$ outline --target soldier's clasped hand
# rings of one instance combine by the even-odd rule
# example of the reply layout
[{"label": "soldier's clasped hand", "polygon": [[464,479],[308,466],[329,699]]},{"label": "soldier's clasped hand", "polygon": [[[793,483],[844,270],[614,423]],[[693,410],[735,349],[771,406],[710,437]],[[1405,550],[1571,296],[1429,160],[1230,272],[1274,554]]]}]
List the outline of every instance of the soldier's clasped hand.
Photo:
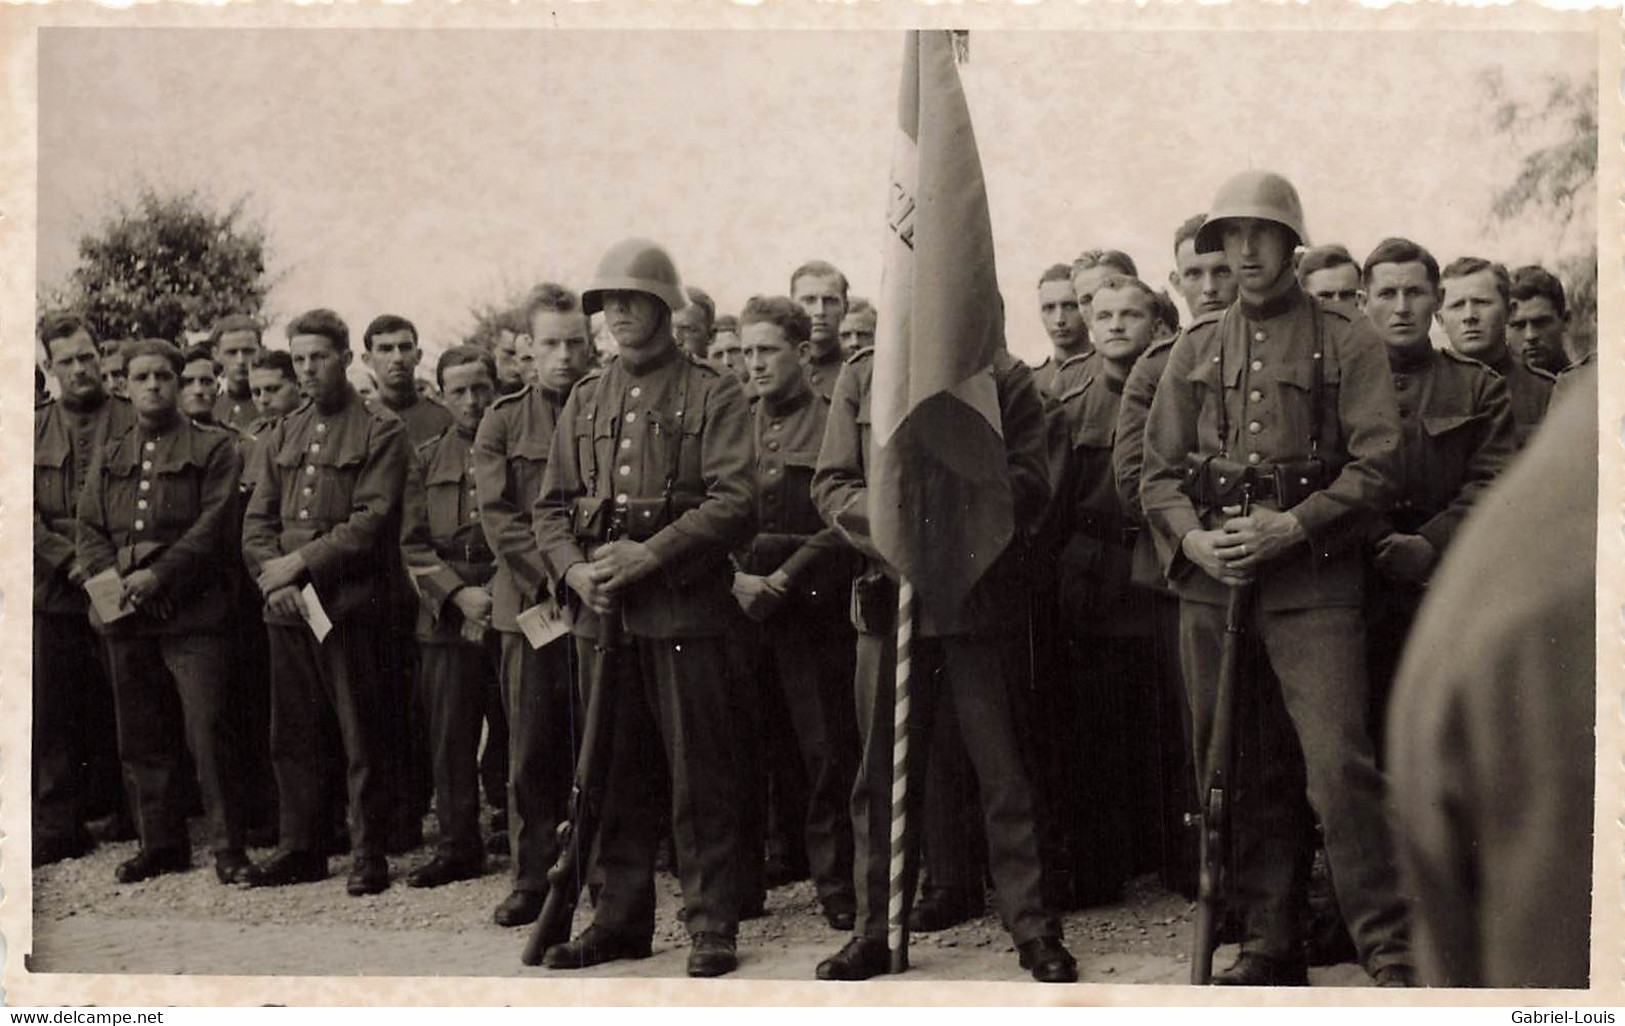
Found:
[{"label": "soldier's clasped hand", "polygon": [[1296,517],[1290,514],[1256,506],[1248,516],[1236,516],[1241,511],[1236,507],[1227,507],[1225,511],[1231,517],[1223,525],[1215,542],[1215,553],[1233,571],[1249,572],[1283,554],[1307,539],[1307,535]]},{"label": "soldier's clasped hand", "polygon": [[269,593],[266,600],[267,608],[276,615],[287,618],[303,616],[303,600],[298,589],[290,585],[286,585]]},{"label": "soldier's clasped hand", "polygon": [[1426,538],[1420,535],[1393,533],[1382,538],[1375,544],[1374,559],[1377,569],[1382,573],[1396,580],[1418,583],[1426,581],[1437,559],[1437,552]]},{"label": "soldier's clasped hand", "polygon": [[594,552],[594,563],[608,571],[608,576],[601,585],[611,596],[636,583],[655,571],[660,564],[650,549],[644,543],[623,539],[604,544]]},{"label": "soldier's clasped hand", "polygon": [[295,553],[266,560],[262,565],[257,580],[257,584],[262,594],[269,596],[275,592],[296,583],[305,568],[302,557]]},{"label": "soldier's clasped hand", "polygon": [[599,561],[585,562],[571,564],[564,576],[564,583],[578,595],[587,608],[599,615],[608,615],[613,607],[613,598],[605,588],[611,576],[608,567]]}]

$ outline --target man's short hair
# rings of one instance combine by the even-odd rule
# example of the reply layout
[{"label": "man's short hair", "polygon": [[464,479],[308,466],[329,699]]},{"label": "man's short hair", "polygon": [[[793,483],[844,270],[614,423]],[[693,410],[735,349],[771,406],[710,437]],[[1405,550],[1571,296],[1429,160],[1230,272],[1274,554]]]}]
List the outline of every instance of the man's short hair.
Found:
[{"label": "man's short hair", "polygon": [[1111,290],[1135,290],[1143,294],[1149,301],[1153,314],[1157,314],[1158,297],[1157,292],[1137,276],[1122,274],[1117,274],[1109,277],[1100,283],[1096,292]]},{"label": "man's short hair", "polygon": [[[1369,254],[1361,271],[1362,282],[1369,284],[1373,269],[1382,264],[1420,263],[1424,266],[1428,280],[1435,289],[1439,287],[1441,277],[1438,262],[1428,250],[1411,240],[1400,237],[1390,237],[1381,241]],[[1305,276],[1300,269],[1300,280]]]},{"label": "man's short hair", "polygon": [[731,314],[725,314],[717,317],[715,322],[714,329],[715,334],[728,333],[738,334],[740,329],[739,318]]},{"label": "man's short hair", "polygon": [[1122,251],[1110,249],[1090,249],[1082,252],[1071,264],[1070,273],[1074,275],[1079,272],[1104,265],[1114,269],[1123,275],[1138,278],[1138,270],[1132,258]]},{"label": "man's short hair", "polygon": [[1512,272],[1511,299],[1520,302],[1538,297],[1548,299],[1559,318],[1567,315],[1566,292],[1560,280],[1540,265],[1526,265]]},{"label": "man's short hair", "polygon": [[327,338],[337,350],[344,351],[350,349],[348,326],[336,312],[326,308],[316,308],[302,314],[290,321],[285,330],[289,340],[301,335],[317,335]]},{"label": "man's short hair", "polygon": [[1036,286],[1040,289],[1044,284],[1057,281],[1066,283],[1070,285],[1071,277],[1071,267],[1063,263],[1057,263],[1048,267],[1041,275]]},{"label": "man's short hair", "polygon": [[875,315],[878,319],[878,311],[870,299],[864,297],[855,296],[850,299],[846,313],[850,315],[858,313],[869,313]]},{"label": "man's short hair", "polygon": [[444,390],[444,374],[448,369],[469,364],[479,364],[485,368],[493,385],[498,381],[494,357],[481,347],[469,345],[456,345],[443,352],[437,362],[435,372],[435,384]]},{"label": "man's short hair", "polygon": [[789,290],[793,296],[797,281],[803,277],[833,278],[837,280],[843,303],[848,298],[849,284],[844,274],[832,264],[822,260],[812,260],[803,264],[791,274]]},{"label": "man's short hair", "polygon": [[1155,311],[1156,319],[1167,328],[1170,333],[1176,333],[1180,330],[1181,322],[1179,308],[1166,290],[1157,290],[1154,295]]},{"label": "man's short hair", "polygon": [[1504,265],[1474,256],[1465,256],[1457,258],[1444,268],[1441,277],[1445,279],[1466,276],[1485,271],[1491,272],[1504,306],[1510,308],[1511,279]]},{"label": "man's short hair", "polygon": [[253,317],[242,314],[232,314],[217,320],[211,329],[206,343],[211,349],[217,347],[222,337],[228,333],[248,331],[253,333],[257,344],[262,342],[263,333],[260,323]]},{"label": "man's short hair", "polygon": [[214,350],[209,344],[197,343],[184,347],[181,351],[183,366],[201,360],[206,360],[210,362],[217,376],[222,372],[223,366],[216,356]]},{"label": "man's short hair", "polygon": [[741,329],[755,323],[766,323],[779,326],[787,342],[794,345],[810,340],[811,320],[806,311],[797,303],[785,296],[754,296],[749,299],[739,317]]},{"label": "man's short hair", "polygon": [[529,333],[530,323],[535,314],[545,312],[566,314],[581,312],[579,296],[573,291],[555,282],[543,282],[531,289],[519,310],[518,325],[503,325],[518,334]]},{"label": "man's short hair", "polygon": [[171,367],[177,377],[181,374],[187,361],[183,355],[182,351],[169,341],[157,338],[145,338],[127,341],[120,349],[127,369],[138,357],[155,356],[163,358]]},{"label": "man's short hair", "polygon": [[1176,258],[1180,248],[1185,241],[1194,239],[1201,227],[1206,221],[1207,217],[1206,213],[1197,213],[1181,223],[1174,234],[1173,247]]},{"label": "man's short hair", "polygon": [[1347,265],[1354,267],[1357,274],[1361,274],[1361,268],[1344,245],[1333,243],[1312,247],[1304,251],[1297,265],[1297,276],[1300,283],[1307,281],[1310,275],[1319,271]]},{"label": "man's short hair", "polygon": [[369,324],[364,333],[364,348],[370,352],[373,347],[374,336],[402,331],[410,332],[414,346],[418,341],[418,334],[414,324],[406,318],[392,314],[383,314],[374,318]]},{"label": "man's short hair", "polygon": [[75,313],[64,311],[46,312],[40,319],[38,329],[39,339],[45,351],[47,361],[51,359],[51,343],[57,340],[71,337],[83,330],[91,339],[93,346],[96,341],[94,334],[85,318]]},{"label": "man's short hair", "polygon": [[716,304],[710,295],[701,288],[690,286],[685,289],[689,301],[700,309],[704,315],[707,332],[714,331]]},{"label": "man's short hair", "polygon": [[251,370],[274,370],[279,372],[289,381],[297,381],[297,376],[290,353],[286,350],[263,348],[255,354],[250,365]]}]

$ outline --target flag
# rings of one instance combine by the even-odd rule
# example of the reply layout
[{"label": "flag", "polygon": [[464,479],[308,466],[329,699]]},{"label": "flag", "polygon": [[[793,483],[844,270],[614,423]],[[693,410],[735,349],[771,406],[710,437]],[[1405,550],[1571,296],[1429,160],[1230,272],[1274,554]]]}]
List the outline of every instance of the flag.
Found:
[{"label": "flag", "polygon": [[871,402],[875,455],[869,483],[871,532],[878,551],[917,590],[923,611],[952,616],[980,577],[1008,545],[1014,531],[1014,510],[992,363],[1003,344],[1003,322],[984,178],[955,59],[955,45],[948,31],[910,31],[907,36],[888,207],[879,322],[875,341]]}]

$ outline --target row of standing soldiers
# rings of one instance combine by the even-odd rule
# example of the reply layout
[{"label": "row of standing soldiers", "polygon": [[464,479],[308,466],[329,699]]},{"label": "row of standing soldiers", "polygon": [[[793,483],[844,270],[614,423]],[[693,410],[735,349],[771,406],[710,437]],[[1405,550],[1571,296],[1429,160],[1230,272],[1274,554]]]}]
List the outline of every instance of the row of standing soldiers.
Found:
[{"label": "row of standing soldiers", "polygon": [[[797,820],[825,918],[854,940],[818,968],[820,978],[863,979],[885,970],[895,580],[867,536],[868,353],[839,353],[847,281],[827,263],[798,269],[788,297],[753,298],[738,321],[739,349],[708,365],[677,346],[672,323],[690,303],[664,250],[636,239],[611,249],[584,295],[542,285],[527,302],[531,384],[497,399],[505,369],[479,348],[454,347],[436,367],[441,403],[411,391],[417,331],[399,317],[375,320],[364,341],[385,393],[363,401],[348,383],[349,330],[328,310],[289,323],[290,353],[253,356],[254,395],[295,383],[306,401],[236,432],[176,400],[210,363],[153,340],[123,346],[128,403],[100,391],[94,342],[73,318],[50,321],[41,339],[63,394],[36,414],[35,859],[81,849],[82,707],[105,659],[141,851],[118,871],[127,881],[188,867],[184,753],[194,761],[221,881],[270,886],[324,878],[335,810],[347,811],[354,895],[388,887],[387,851],[423,817],[427,788],[412,784],[411,708],[421,709],[441,842],[407,882],[429,887],[483,872],[478,793],[482,720],[505,725],[512,892],[495,914],[505,926],[534,920],[546,891],[582,700],[606,665],[622,695],[595,872],[601,884],[593,927],[546,957],[556,969],[648,954],[654,914],[653,867],[664,824],[674,844],[696,976],[731,971],[737,920],[762,911],[768,809]],[[1460,519],[1543,411],[1551,377],[1504,352],[1508,298],[1493,265],[1459,261],[1445,272],[1417,245],[1389,239],[1358,270],[1370,319],[1307,295],[1289,261],[1305,232],[1289,183],[1245,175],[1175,238],[1176,281],[1196,319],[1178,338],[1157,338],[1168,305],[1113,254],[1093,254],[1039,282],[1039,304],[1061,357],[1035,372],[1005,355],[994,366],[1021,536],[958,610],[924,609],[913,766],[928,880],[912,921],[924,930],[979,912],[986,872],[1024,964],[1040,980],[1076,979],[1056,912],[1117,897],[1129,873],[1153,867],[1188,891],[1192,844],[1181,824],[1200,765],[1225,585],[1258,580],[1253,679],[1241,742],[1252,808],[1237,842],[1242,958],[1221,983],[1298,982],[1306,863],[1318,817],[1338,897],[1363,964],[1384,983],[1410,980],[1410,952],[1387,845],[1373,737],[1385,688],[1427,576]],[[1433,310],[1469,294],[1462,331],[1500,371],[1427,343]],[[276,808],[277,853],[255,866],[244,855],[252,811]],[[115,619],[87,613],[86,582],[116,571]],[[619,357],[593,370],[587,316],[602,312]],[[1228,517],[1225,469],[1251,483],[1259,513]],[[620,658],[601,664],[590,653],[605,615],[625,629]],[[275,776],[275,795],[245,795],[257,741]],[[268,710],[253,710],[253,666],[269,665]],[[1263,193],[1280,215],[1261,218],[1235,191]]]}]

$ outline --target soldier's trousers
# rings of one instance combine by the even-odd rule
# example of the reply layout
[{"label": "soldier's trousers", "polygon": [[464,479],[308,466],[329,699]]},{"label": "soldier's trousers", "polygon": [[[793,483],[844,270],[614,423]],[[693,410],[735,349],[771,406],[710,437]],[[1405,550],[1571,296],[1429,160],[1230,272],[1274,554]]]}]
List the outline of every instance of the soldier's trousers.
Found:
[{"label": "soldier's trousers", "polygon": [[502,699],[508,725],[508,828],[514,890],[539,892],[547,890],[546,873],[557,858],[557,825],[563,816],[573,776],[574,755],[579,738],[580,706],[575,689],[572,639],[561,637],[540,650],[532,649],[521,633],[500,632]]},{"label": "soldier's trousers", "polygon": [[386,778],[386,751],[382,734],[395,720],[386,708],[398,690],[382,679],[384,628],[379,623],[358,619],[337,623],[320,645],[307,626],[268,624],[273,695],[271,752],[278,785],[280,812],[280,847],[292,851],[318,851],[328,835],[330,809],[325,799],[326,769],[332,758],[324,743],[331,737],[329,724],[336,720],[345,758],[350,841],[356,857],[385,855],[391,790]]},{"label": "soldier's trousers", "polygon": [[[119,776],[113,732],[97,737],[92,727],[103,719],[94,712],[103,705],[112,706],[112,697],[100,657],[102,641],[90,626],[86,614],[35,613],[33,618],[32,685],[33,707],[32,823],[34,840],[57,842],[79,837],[83,833],[82,819],[91,812],[99,775],[109,775],[115,795]],[[114,764],[103,774],[97,764],[110,756]]]},{"label": "soldier's trousers", "polygon": [[[108,636],[118,729],[118,747],[125,780],[133,795],[137,831],[144,850],[189,850],[185,811],[186,769],[182,744],[190,751],[209,824],[211,849],[216,853],[241,849],[244,845],[242,791],[229,708],[228,638],[222,634]],[[176,721],[177,698],[182,722]]]},{"label": "soldier's trousers", "polygon": [[[1060,923],[1043,906],[1033,795],[1017,746],[999,641],[957,637],[915,639],[909,727],[908,836],[905,863],[903,915],[908,915],[918,874],[920,823],[937,703],[952,702],[979,786],[992,875],[1001,919],[1018,944],[1043,936],[1060,936]],[[857,896],[856,934],[882,940],[887,935],[895,681],[895,634],[858,634],[855,682],[862,752],[852,800]]]},{"label": "soldier's trousers", "polygon": [[436,814],[440,830],[438,855],[454,861],[478,861],[484,857],[479,825],[479,744],[486,705],[490,695],[497,691],[500,659],[499,642],[493,633],[483,645],[435,643],[421,643],[422,690],[427,707],[428,729]]},{"label": "soldier's trousers", "polygon": [[[1308,878],[1307,844],[1312,836],[1310,806],[1320,820],[1338,900],[1367,971],[1410,961],[1406,913],[1398,894],[1382,778],[1376,766],[1368,730],[1364,619],[1357,607],[1268,611],[1254,607],[1246,619],[1235,722],[1251,736],[1256,722],[1257,748],[1242,747],[1237,760],[1234,830],[1235,898],[1245,917],[1243,950],[1283,960],[1300,959],[1301,911]],[[1196,762],[1205,774],[1226,616],[1224,606],[1181,602],[1182,665],[1191,700]]]},{"label": "soldier's trousers", "polygon": [[[614,706],[612,753],[597,853],[605,882],[594,920],[597,927],[632,937],[650,937],[655,924],[654,864],[659,837],[660,759],[665,758],[670,774],[672,831],[689,931],[735,936],[737,925],[738,756],[734,749],[725,643],[722,637],[656,638],[632,637],[610,657],[608,685],[617,689]],[[584,692],[589,695],[601,668],[592,639],[576,638]]]},{"label": "soldier's trousers", "polygon": [[1370,685],[1369,715],[1368,719],[1380,767],[1384,762],[1387,710],[1401,656],[1425,594],[1424,588],[1406,583],[1382,579],[1371,573],[1368,577],[1367,612],[1368,635],[1367,648]]}]

